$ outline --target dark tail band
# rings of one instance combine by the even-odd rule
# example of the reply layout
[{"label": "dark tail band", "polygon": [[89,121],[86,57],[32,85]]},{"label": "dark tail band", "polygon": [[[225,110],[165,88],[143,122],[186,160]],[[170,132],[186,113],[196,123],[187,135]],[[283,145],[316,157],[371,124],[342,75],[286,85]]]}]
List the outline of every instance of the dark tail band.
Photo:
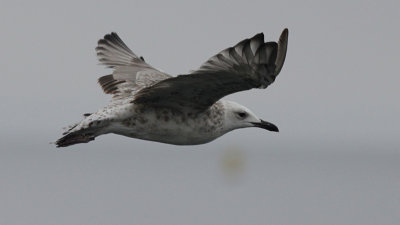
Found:
[{"label": "dark tail band", "polygon": [[86,133],[79,131],[71,133],[70,133],[57,140],[55,144],[56,144],[57,147],[65,147],[76,144],[81,143],[87,143],[95,139],[96,136],[92,133]]}]

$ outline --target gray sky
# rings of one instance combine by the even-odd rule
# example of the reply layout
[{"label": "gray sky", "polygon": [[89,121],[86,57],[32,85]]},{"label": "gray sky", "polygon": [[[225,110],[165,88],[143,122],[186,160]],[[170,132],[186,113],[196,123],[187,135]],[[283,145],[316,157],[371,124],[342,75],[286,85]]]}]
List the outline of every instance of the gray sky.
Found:
[{"label": "gray sky", "polygon": [[[55,3],[51,1],[3,1],[0,10],[0,64],[2,73],[1,92],[2,101],[0,139],[0,224],[200,224],[397,224],[400,218],[400,151],[398,147],[400,102],[398,63],[400,58],[399,2],[394,1],[279,1],[167,1],[159,2],[137,1],[96,1]],[[248,107],[260,117],[277,125],[281,131],[277,134],[258,129],[245,129],[234,131],[206,145],[179,147],[112,135],[101,136],[93,142],[59,150],[48,143],[60,137],[63,127],[80,120],[83,113],[92,112],[108,103],[110,96],[104,95],[96,81],[98,77],[110,73],[109,69],[97,65],[94,48],[98,39],[115,30],[132,50],[154,66],[176,76],[195,68],[217,52],[259,32],[264,32],[267,40],[276,40],[285,26],[290,30],[287,60],[276,82],[265,90],[255,90],[234,94],[227,97]]]}]

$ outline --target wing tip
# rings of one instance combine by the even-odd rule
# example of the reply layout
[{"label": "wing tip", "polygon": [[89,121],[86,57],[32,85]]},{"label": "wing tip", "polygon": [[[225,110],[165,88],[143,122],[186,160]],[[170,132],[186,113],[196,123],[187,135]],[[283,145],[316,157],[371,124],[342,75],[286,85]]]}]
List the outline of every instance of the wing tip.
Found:
[{"label": "wing tip", "polygon": [[251,38],[252,39],[260,39],[263,43],[264,41],[264,34],[265,33],[261,32],[259,33],[258,33]]},{"label": "wing tip", "polygon": [[116,32],[111,32],[103,36],[103,38],[97,41],[97,45],[95,49],[96,53],[101,64],[105,65],[112,68],[116,66],[123,65],[128,65],[134,59],[138,58],[126,44],[121,39]]},{"label": "wing tip", "polygon": [[287,43],[289,32],[288,28],[285,28],[282,32],[279,39],[279,42],[285,42]]},{"label": "wing tip", "polygon": [[278,44],[278,51],[276,60],[275,65],[276,63],[275,75],[278,75],[280,72],[282,68],[285,61],[286,57],[288,42],[288,38],[289,32],[288,28],[285,28],[282,32],[279,39]]},{"label": "wing tip", "polygon": [[288,32],[289,32],[288,28],[284,28],[283,32],[282,30],[282,35],[284,32],[286,36],[288,36]]},{"label": "wing tip", "polygon": [[111,31],[111,32],[104,35],[103,39],[109,39],[111,37],[118,37],[118,36],[117,32],[113,31]]}]

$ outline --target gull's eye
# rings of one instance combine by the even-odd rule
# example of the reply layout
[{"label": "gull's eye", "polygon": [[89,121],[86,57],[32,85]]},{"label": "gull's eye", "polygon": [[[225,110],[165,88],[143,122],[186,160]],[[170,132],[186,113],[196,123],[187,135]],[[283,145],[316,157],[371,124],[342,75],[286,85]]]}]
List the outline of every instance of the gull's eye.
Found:
[{"label": "gull's eye", "polygon": [[241,119],[243,119],[247,117],[247,114],[244,112],[239,112],[238,115]]}]

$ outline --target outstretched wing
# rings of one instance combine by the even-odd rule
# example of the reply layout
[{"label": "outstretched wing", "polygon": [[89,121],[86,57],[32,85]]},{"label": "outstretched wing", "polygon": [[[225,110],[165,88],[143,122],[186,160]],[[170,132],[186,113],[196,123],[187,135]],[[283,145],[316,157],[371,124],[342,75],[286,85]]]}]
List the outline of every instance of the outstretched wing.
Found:
[{"label": "outstretched wing", "polygon": [[284,29],[278,42],[268,42],[264,43],[264,37],[262,33],[258,34],[251,38],[243,40],[233,47],[227,48],[211,58],[206,62],[197,70],[187,75],[182,75],[172,78],[164,80],[150,87],[144,88],[135,94],[134,103],[177,108],[184,107],[202,111],[206,109],[224,96],[236,92],[247,90],[253,88],[265,88],[273,82],[281,70],[285,60],[288,40],[288,29]]},{"label": "outstretched wing", "polygon": [[135,92],[143,88],[151,86],[151,85],[160,81],[171,77],[171,76],[156,69],[151,66],[144,61],[143,57],[139,57],[132,52],[115,32],[105,35],[104,38],[99,40],[96,48],[96,52],[100,63],[114,69],[112,74],[100,77],[98,81],[105,93],[109,94],[113,94],[115,98],[130,96]]}]

